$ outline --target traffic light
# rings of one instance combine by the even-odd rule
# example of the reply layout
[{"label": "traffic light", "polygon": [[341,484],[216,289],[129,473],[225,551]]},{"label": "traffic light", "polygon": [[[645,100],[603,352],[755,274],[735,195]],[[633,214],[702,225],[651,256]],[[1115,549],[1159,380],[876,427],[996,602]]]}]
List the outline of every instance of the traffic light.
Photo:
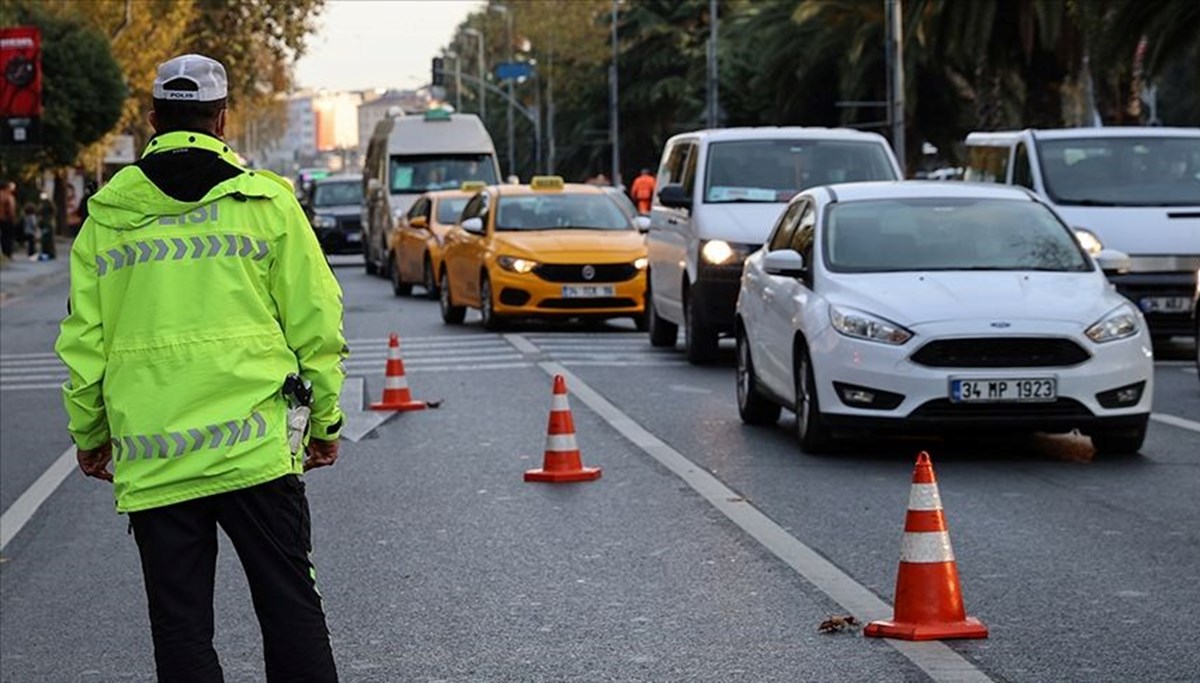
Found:
[{"label": "traffic light", "polygon": [[440,86],[444,85],[444,58],[438,57],[434,57],[432,60],[432,86]]}]

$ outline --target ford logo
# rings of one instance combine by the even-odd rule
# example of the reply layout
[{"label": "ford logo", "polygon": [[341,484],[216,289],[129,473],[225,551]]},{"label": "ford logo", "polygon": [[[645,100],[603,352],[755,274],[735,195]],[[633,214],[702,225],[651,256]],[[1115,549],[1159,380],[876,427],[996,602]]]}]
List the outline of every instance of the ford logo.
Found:
[{"label": "ford logo", "polygon": [[994,328],[1007,328],[1011,327],[1011,323],[1000,321],[995,322],[990,322],[990,326]]},{"label": "ford logo", "polygon": [[586,265],[582,267],[581,274],[584,280],[593,280],[595,276],[595,268],[591,265]]}]

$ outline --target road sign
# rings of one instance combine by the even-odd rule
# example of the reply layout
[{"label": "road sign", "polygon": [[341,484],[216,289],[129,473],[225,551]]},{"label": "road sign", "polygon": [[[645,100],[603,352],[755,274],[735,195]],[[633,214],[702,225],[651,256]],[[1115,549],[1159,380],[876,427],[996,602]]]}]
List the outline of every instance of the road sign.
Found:
[{"label": "road sign", "polygon": [[525,62],[507,62],[497,64],[495,68],[496,78],[501,81],[526,78],[533,76],[533,66]]}]

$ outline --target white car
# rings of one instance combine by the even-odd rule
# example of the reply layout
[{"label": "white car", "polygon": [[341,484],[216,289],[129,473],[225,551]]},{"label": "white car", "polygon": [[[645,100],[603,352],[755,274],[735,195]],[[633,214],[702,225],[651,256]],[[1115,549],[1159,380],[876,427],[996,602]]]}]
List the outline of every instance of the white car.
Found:
[{"label": "white car", "polygon": [[870,430],[930,433],[1028,430],[1062,433],[1076,428],[1090,436],[1097,453],[1134,453],[1142,446],[1151,409],[1153,362],[1151,339],[1142,313],[1108,284],[1103,270],[1127,267],[1128,256],[1110,250],[1091,258],[1056,213],[1024,189],[960,183],[878,182],[818,187],[794,197],[777,222],[765,246],[746,260],[736,310],[738,406],[745,423],[775,423],[783,406],[795,411],[802,450],[812,453],[830,449],[837,438]]}]

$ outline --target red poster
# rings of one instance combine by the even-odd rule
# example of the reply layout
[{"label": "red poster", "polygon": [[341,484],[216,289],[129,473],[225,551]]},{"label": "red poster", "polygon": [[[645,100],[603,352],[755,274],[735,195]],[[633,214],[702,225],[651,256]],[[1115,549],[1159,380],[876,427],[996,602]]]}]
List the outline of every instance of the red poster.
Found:
[{"label": "red poster", "polygon": [[0,27],[0,118],[39,118],[42,113],[40,31],[35,27]]}]

